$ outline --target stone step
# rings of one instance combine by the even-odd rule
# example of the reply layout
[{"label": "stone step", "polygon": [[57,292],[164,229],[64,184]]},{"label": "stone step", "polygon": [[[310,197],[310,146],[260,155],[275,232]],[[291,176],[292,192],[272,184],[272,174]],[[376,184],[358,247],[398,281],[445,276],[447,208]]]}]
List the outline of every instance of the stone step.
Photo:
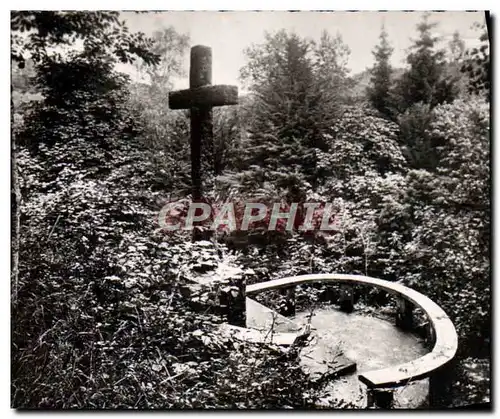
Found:
[{"label": "stone step", "polygon": [[311,381],[316,384],[319,384],[325,380],[329,380],[344,375],[349,374],[356,371],[356,363],[344,355],[339,349],[328,347],[318,334],[314,332],[311,335],[308,345],[303,348],[299,354],[302,370],[309,375]]},{"label": "stone step", "polygon": [[279,314],[273,310],[263,305],[252,299],[247,297],[246,300],[246,327],[263,331],[268,331],[273,325],[273,331],[281,333],[287,333],[298,332],[301,330],[301,326],[296,323],[292,320]]},{"label": "stone step", "polygon": [[[356,369],[356,363],[348,358],[338,348],[329,348],[319,335],[313,332],[309,335],[308,341],[299,353],[300,363],[304,372],[309,375],[312,382],[319,385],[325,380],[331,379],[354,372]],[[304,337],[309,330],[306,331],[302,326],[292,320],[277,313],[271,309],[247,297],[246,300],[246,325],[248,329],[241,328],[244,330],[255,329],[257,333],[245,332],[239,332],[238,336],[242,337],[246,336],[254,341],[263,341],[263,337],[267,336],[267,343],[270,339],[270,335],[269,331],[274,322],[273,343],[280,344],[278,341],[288,343],[281,343],[290,345],[296,342],[299,337]]]}]

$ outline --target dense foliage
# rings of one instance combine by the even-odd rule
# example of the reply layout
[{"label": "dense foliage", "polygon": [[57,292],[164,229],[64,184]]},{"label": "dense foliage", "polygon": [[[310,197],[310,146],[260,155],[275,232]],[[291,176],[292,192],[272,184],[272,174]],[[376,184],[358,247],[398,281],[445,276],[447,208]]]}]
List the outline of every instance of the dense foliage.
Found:
[{"label": "dense foliage", "polygon": [[[489,48],[467,51],[457,36],[448,53],[438,49],[427,18],[418,27],[419,37],[408,55],[408,68],[396,71],[389,66],[390,39],[382,32],[368,91],[353,96],[347,66],[349,50],[340,37],[323,33],[318,43],[283,30],[265,36],[264,42],[246,49],[247,63],[240,73],[250,92],[234,107],[214,109],[215,172],[205,191],[207,201],[281,203],[332,202],[337,212],[338,230],[326,233],[267,231],[264,227],[251,232],[217,233],[209,241],[191,242],[190,232],[181,231],[166,236],[157,223],[159,208],[171,199],[190,200],[189,122],[185,111],[169,111],[167,97],[174,78],[180,76],[189,38],[169,27],[154,34],[153,39],[130,33],[116,12],[12,12],[12,59],[22,67],[13,66],[13,211],[20,223],[13,231],[12,328],[12,407],[30,408],[314,408],[322,395],[298,366],[297,348],[247,344],[220,333],[219,325],[228,319],[217,308],[218,290],[193,286],[193,277],[224,285],[243,279],[250,283],[292,275],[336,272],[368,275],[400,282],[421,291],[442,306],[454,322],[460,337],[459,372],[455,388],[456,404],[482,401],[485,384],[477,375],[487,369],[490,346],[490,108],[488,100]],[[297,308],[310,310],[321,301],[333,300],[327,286],[304,287],[297,292]],[[115,63],[135,60],[140,79],[134,82],[116,71]],[[391,306],[390,298],[371,292],[356,295],[368,305]],[[266,303],[279,309],[283,295],[262,296]],[[345,400],[330,401],[328,407],[346,407]]]},{"label": "dense foliage", "polygon": [[[71,141],[52,148],[43,146],[34,158],[22,152],[20,163],[24,176],[23,191],[30,191],[23,212],[23,241],[21,260],[30,260],[30,264],[22,266],[21,279],[13,308],[14,345],[13,374],[13,405],[19,407],[64,408],[155,408],[304,407],[313,402],[303,399],[304,389],[298,383],[307,383],[289,356],[276,348],[249,347],[220,336],[216,329],[223,319],[218,315],[193,311],[191,300],[183,296],[181,285],[191,276],[207,271],[222,272],[229,260],[223,245],[215,253],[211,246],[192,244],[184,239],[176,244],[166,242],[155,226],[155,193],[147,192],[155,177],[149,154],[131,140],[126,144],[122,139],[114,144],[112,157],[106,161],[101,150],[82,140]],[[101,161],[99,170],[91,166],[64,163],[69,159],[76,163],[83,156],[90,156]],[[63,171],[51,176],[49,169],[64,164]]]}]

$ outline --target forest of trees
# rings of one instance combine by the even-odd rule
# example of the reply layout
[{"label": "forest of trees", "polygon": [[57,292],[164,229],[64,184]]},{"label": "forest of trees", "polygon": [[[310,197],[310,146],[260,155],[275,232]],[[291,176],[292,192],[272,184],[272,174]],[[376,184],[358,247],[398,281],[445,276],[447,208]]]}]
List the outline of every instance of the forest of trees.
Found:
[{"label": "forest of trees", "polygon": [[[12,406],[19,408],[235,408],[312,407],[317,396],[291,355],[285,358],[267,348],[252,346],[241,348],[214,332],[222,317],[212,311],[213,295],[203,293],[195,302],[182,289],[185,278],[229,266],[249,283],[306,273],[346,273],[367,275],[399,282],[420,291],[438,303],[451,318],[460,337],[456,390],[457,404],[482,402],[489,380],[468,381],[464,365],[489,365],[491,331],[490,216],[490,70],[488,30],[482,22],[475,25],[479,46],[468,49],[457,31],[447,45],[434,36],[435,23],[426,15],[418,25],[404,68],[391,67],[392,43],[384,26],[374,50],[368,88],[361,91],[348,67],[350,50],[340,35],[325,32],[317,42],[283,30],[266,33],[264,43],[247,46],[241,80],[250,94],[240,98],[240,105],[214,109],[214,156],[217,173],[207,180],[206,199],[270,202],[333,202],[342,214],[341,231],[327,237],[299,232],[240,232],[213,235],[211,241],[191,242],[189,231],[165,236],[156,223],[159,208],[173,197],[190,201],[189,120],[185,111],[168,110],[168,96],[173,78],[186,75],[182,64],[191,44],[189,36],[169,27],[148,36],[129,31],[117,12],[11,12],[12,231]],[[132,63],[143,81],[134,81],[116,70],[116,63]],[[391,304],[370,294],[358,297],[367,304]]]}]

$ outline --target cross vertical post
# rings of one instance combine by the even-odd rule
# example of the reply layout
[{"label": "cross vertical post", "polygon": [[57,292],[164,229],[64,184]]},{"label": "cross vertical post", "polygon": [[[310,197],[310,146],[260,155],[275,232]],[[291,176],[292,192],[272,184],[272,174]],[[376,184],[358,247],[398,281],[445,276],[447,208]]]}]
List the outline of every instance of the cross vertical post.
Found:
[{"label": "cross vertical post", "polygon": [[[212,86],[212,51],[210,47],[198,45],[191,48],[190,65],[190,88],[186,90],[175,91],[169,93],[169,109],[189,109],[190,113],[191,145],[190,144],[191,157],[192,197],[193,202],[200,202],[203,196],[203,180],[214,172],[214,153],[212,107],[216,106],[233,105],[238,103],[238,90],[236,86],[222,85]],[[193,241],[198,240],[202,238],[196,228],[193,233]]]},{"label": "cross vertical post", "polygon": [[[213,159],[213,125],[212,108],[209,106],[202,106],[198,107],[192,107],[190,110],[191,125],[191,165],[192,187],[192,198],[194,202],[199,202],[202,197],[202,173],[210,170]],[[199,45],[191,48],[190,85],[190,89],[198,88],[212,84],[212,53],[211,48]],[[202,164],[202,154],[205,158]]]},{"label": "cross vertical post", "polygon": [[[212,49],[206,46],[198,45],[191,48],[190,63],[190,89],[169,92],[169,109],[190,109],[191,145],[192,202],[200,202],[203,198],[203,180],[215,171],[214,156],[212,107],[238,104],[238,90],[237,86],[223,85],[212,86]],[[246,308],[245,285],[244,279],[237,279],[226,291],[222,290],[221,297],[224,301],[229,322],[239,326],[246,326]],[[202,240],[205,236],[194,226],[192,241]]]}]

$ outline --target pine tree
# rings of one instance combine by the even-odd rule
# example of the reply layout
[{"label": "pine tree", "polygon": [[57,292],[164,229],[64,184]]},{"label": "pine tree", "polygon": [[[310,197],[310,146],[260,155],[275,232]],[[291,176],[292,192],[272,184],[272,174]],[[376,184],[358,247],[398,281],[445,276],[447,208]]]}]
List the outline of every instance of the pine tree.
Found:
[{"label": "pine tree", "polygon": [[380,37],[379,36],[380,42],[375,48],[373,52],[375,60],[375,64],[371,71],[371,84],[368,89],[368,96],[373,106],[383,114],[389,116],[391,113],[391,101],[390,97],[391,85],[391,77],[393,70],[390,63],[390,58],[394,49],[389,45],[388,36],[384,26],[382,26]]},{"label": "pine tree", "polygon": [[452,39],[448,42],[447,55],[447,64],[446,69],[448,76],[448,78],[453,80],[457,92],[457,96],[461,96],[467,92],[467,87],[468,81],[467,76],[463,74],[462,69],[466,51],[465,44],[458,31],[454,31]]},{"label": "pine tree", "polygon": [[465,43],[460,36],[460,34],[457,30],[453,33],[453,37],[452,40],[448,43],[449,47],[450,59],[451,62],[456,62],[461,60],[462,59],[465,52]]},{"label": "pine tree", "polygon": [[319,136],[319,124],[316,123],[321,109],[321,91],[316,84],[312,63],[308,55],[313,43],[296,35],[281,31],[274,34],[267,34],[265,44],[255,45],[247,50],[248,63],[242,70],[242,77],[247,83],[253,94],[253,119],[249,130],[250,136],[246,147],[248,168],[254,164],[274,173],[285,166],[287,174],[295,172],[313,174],[315,167],[313,148]]},{"label": "pine tree", "polygon": [[481,30],[481,34],[479,38],[480,42],[479,47],[472,48],[466,51],[464,55],[464,59],[462,64],[461,71],[467,77],[467,86],[469,93],[474,94],[484,95],[488,97],[490,93],[491,66],[490,61],[490,44],[489,33],[486,26],[477,23],[473,26],[477,30]]},{"label": "pine tree", "polygon": [[457,90],[454,79],[449,77],[446,70],[445,50],[435,48],[439,38],[433,35],[432,31],[438,24],[429,22],[429,14],[426,14],[421,22],[416,26],[419,33],[419,38],[415,40],[407,59],[409,67],[400,80],[398,87],[399,99],[399,110],[403,112],[414,104],[420,102],[430,105],[432,107],[444,102],[451,102],[457,94]]}]

